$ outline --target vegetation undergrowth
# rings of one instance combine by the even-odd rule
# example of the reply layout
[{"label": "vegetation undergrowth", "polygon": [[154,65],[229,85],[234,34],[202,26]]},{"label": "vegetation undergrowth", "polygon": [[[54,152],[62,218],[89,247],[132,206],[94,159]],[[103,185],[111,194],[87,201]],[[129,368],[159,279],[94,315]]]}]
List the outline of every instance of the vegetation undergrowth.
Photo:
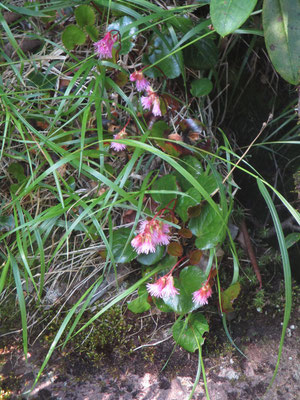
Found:
[{"label": "vegetation undergrowth", "polygon": [[[190,352],[199,351],[199,367],[191,397],[202,372],[208,398],[202,352],[204,336],[210,329],[204,310],[214,292],[218,299],[218,310],[230,342],[236,347],[227,330],[226,318],[241,290],[239,250],[235,240],[246,214],[242,211],[238,219],[236,196],[239,189],[234,177],[236,173],[243,174],[254,182],[266,204],[278,239],[285,281],[285,312],[276,373],[291,309],[291,278],[288,248],[299,244],[299,230],[285,236],[277,211],[281,206],[293,227],[300,223],[297,199],[299,203],[299,160],[294,149],[299,143],[297,128],[299,109],[296,95],[291,95],[287,104],[270,103],[254,134],[243,138],[243,144],[226,132],[229,117],[236,112],[239,101],[255,72],[250,72],[252,56],[265,45],[271,60],[264,54],[271,73],[264,77],[272,88],[273,66],[288,83],[291,92],[299,85],[298,42],[294,27],[299,6],[290,0],[283,0],[292,36],[284,40],[284,17],[273,0],[249,1],[243,10],[238,7],[238,0],[231,1],[232,7],[219,0],[177,4],[167,1],[163,6],[147,0],[56,1],[1,2],[0,22],[3,28],[1,56],[1,180],[0,251],[1,263],[0,278],[1,308],[13,295],[18,305],[21,318],[24,354],[26,358],[31,329],[46,311],[53,307],[64,317],[58,327],[34,384],[38,381],[54,350],[82,337],[103,314],[125,300],[133,313],[145,313],[155,306],[162,312],[175,313],[176,319],[172,331],[174,342]],[[281,156],[294,168],[293,194],[280,192],[276,180],[266,179],[263,172],[251,161],[251,155],[266,150],[275,164]],[[223,286],[222,267],[225,257],[231,258],[229,283]],[[247,250],[261,289],[263,284],[249,244],[244,233]],[[257,307],[261,307],[265,299],[262,290],[255,300]],[[235,66],[230,64],[241,50],[244,58]],[[90,308],[100,298],[106,299],[100,309]],[[117,288],[113,297],[106,297],[112,287]],[[275,20],[277,25],[275,32],[270,28]]]}]

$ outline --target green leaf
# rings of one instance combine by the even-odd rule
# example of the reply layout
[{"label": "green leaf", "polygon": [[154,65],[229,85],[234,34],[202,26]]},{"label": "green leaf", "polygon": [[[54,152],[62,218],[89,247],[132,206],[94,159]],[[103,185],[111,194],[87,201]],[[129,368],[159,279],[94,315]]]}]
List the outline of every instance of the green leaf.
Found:
[{"label": "green leaf", "polygon": [[176,150],[171,142],[166,142],[165,140],[170,132],[170,127],[163,121],[158,121],[153,124],[151,131],[151,135],[155,140],[156,144],[164,151],[168,154],[169,154],[173,156],[178,156],[180,155],[180,151]]},{"label": "green leaf", "polygon": [[39,72],[31,72],[27,77],[31,84],[32,84],[40,89],[50,89],[54,88],[57,80],[57,76],[53,74],[46,74]]},{"label": "green leaf", "polygon": [[157,246],[156,249],[155,253],[144,254],[140,254],[137,258],[137,261],[142,264],[145,265],[149,266],[154,264],[161,260],[163,256],[165,248],[164,246]]},{"label": "green leaf", "polygon": [[212,22],[214,28],[221,36],[225,36],[228,34],[233,32],[243,24],[247,20],[254,8],[258,0],[211,0],[210,5],[210,11]]},{"label": "green leaf", "polygon": [[89,25],[85,27],[85,30],[87,34],[88,34],[92,41],[96,42],[98,39],[99,33],[96,27],[92,25],[92,26]]},{"label": "green leaf", "polygon": [[218,59],[218,49],[213,38],[211,37],[206,37],[187,47],[183,50],[184,62],[186,67],[190,67],[190,68],[202,70],[207,69],[214,69],[217,63]]},{"label": "green leaf", "polygon": [[295,85],[299,85],[300,81],[300,32],[299,28],[300,14],[300,4],[299,0],[264,0],[263,7],[263,25],[267,50],[271,60],[275,68],[282,77],[288,82]]},{"label": "green leaf", "polygon": [[169,269],[175,265],[177,261],[177,257],[166,254],[166,255],[161,261],[158,265],[159,266],[162,268]]},{"label": "green leaf", "polygon": [[212,90],[213,89],[213,85],[211,81],[207,78],[202,78],[200,79],[199,79],[192,81],[191,86],[191,94],[196,97],[205,96],[209,94]]},{"label": "green leaf", "polygon": [[128,241],[129,235],[131,232],[131,228],[122,228],[115,230],[113,234],[112,247],[112,252],[116,263],[126,263],[131,261],[138,256],[137,255],[137,254],[131,245],[130,242],[126,245],[127,241]]},{"label": "green leaf", "polygon": [[[136,33],[138,29],[135,25],[135,27],[128,28],[128,24],[129,25],[136,21],[132,17],[126,16],[123,17],[115,21],[111,24],[108,26],[107,31],[115,30],[120,32],[122,40],[121,41],[121,48],[119,52],[119,54],[127,54],[134,46],[134,41],[136,37]],[[125,40],[122,38],[128,37],[129,35],[129,38]]]},{"label": "green leaf", "polygon": [[95,23],[96,18],[94,10],[91,6],[87,5],[81,5],[75,9],[75,16],[77,24],[81,27],[90,26],[94,25]]},{"label": "green leaf", "polygon": [[168,174],[156,180],[152,186],[152,190],[156,190],[161,192],[157,193],[152,193],[151,195],[154,201],[158,202],[162,205],[167,205],[172,199],[176,198],[177,194],[169,194],[164,192],[167,191],[176,191],[177,189],[176,180],[175,176]]},{"label": "green leaf", "polygon": [[285,239],[285,242],[287,249],[291,247],[299,241],[300,241],[300,233],[295,232],[288,235],[287,236]]},{"label": "green leaf", "polygon": [[8,216],[2,215],[0,213],[0,232],[3,231],[10,231],[14,229],[15,225],[14,218],[12,214]]},{"label": "green leaf", "polygon": [[194,218],[191,218],[189,224],[189,228],[192,232],[197,238],[194,244],[201,250],[213,248],[224,241],[226,233],[226,228],[227,224],[223,217],[216,212],[208,203],[203,208],[199,216]]},{"label": "green leaf", "polygon": [[70,25],[65,28],[65,29],[62,34],[62,40],[64,45],[68,50],[72,50],[74,49],[76,45],[81,45],[85,42],[86,38],[85,34],[78,26],[74,25]]},{"label": "green leaf", "polygon": [[151,307],[147,300],[149,295],[147,291],[146,286],[142,285],[139,289],[138,293],[138,297],[132,301],[128,303],[128,309],[132,312],[136,314],[138,313],[142,313],[150,309]]},{"label": "green leaf", "polygon": [[206,280],[206,277],[203,271],[198,266],[192,265],[184,268],[183,269],[180,274],[180,280],[186,291],[186,292],[191,294],[201,288],[201,287]]},{"label": "green leaf", "polygon": [[7,169],[9,174],[18,181],[19,184],[25,181],[26,179],[26,177],[24,173],[24,169],[22,165],[19,163],[11,163]]},{"label": "green leaf", "polygon": [[233,307],[232,305],[234,301],[238,296],[240,292],[241,288],[240,284],[241,283],[237,282],[236,283],[232,285],[223,292],[222,291],[221,296],[222,308],[225,313],[234,311]]},{"label": "green leaf", "polygon": [[178,201],[176,205],[176,213],[179,215],[183,222],[186,222],[189,218],[188,210],[189,208],[198,204],[201,202],[202,197],[198,190],[192,187],[193,188],[188,189],[186,193],[189,196],[180,196]]},{"label": "green leaf", "polygon": [[116,84],[120,87],[126,86],[125,85],[128,81],[128,74],[122,71],[118,71],[115,75],[114,80]]},{"label": "green leaf", "polygon": [[166,304],[163,300],[164,299],[159,298],[155,298],[153,297],[152,299],[155,305],[160,311],[165,312],[173,312],[173,309]]},{"label": "green leaf", "polygon": [[163,299],[164,303],[169,307],[175,312],[179,314],[185,314],[191,312],[199,307],[193,303],[192,293],[200,288],[204,282],[205,282],[206,278],[203,272],[199,267],[195,266],[188,266],[183,269],[180,274],[179,280],[174,278],[175,287],[179,289],[179,295]]},{"label": "green leaf", "polygon": [[[201,162],[196,158],[192,156],[189,155],[187,156],[182,157],[179,163],[182,167],[196,179],[198,179],[203,173],[203,168]],[[182,191],[187,192],[187,190],[193,186],[184,176],[177,171],[175,171],[175,175],[180,186],[182,190]]]},{"label": "green leaf", "polygon": [[204,333],[209,331],[209,327],[206,319],[202,313],[196,313],[190,315],[186,320],[178,319],[173,326],[173,337],[176,342],[186,350],[190,352],[194,352],[205,342],[203,337]]},{"label": "green leaf", "polygon": [[[146,65],[150,65],[157,62],[157,61],[166,56],[169,55],[173,45],[172,39],[167,35],[163,34],[163,38],[161,37],[155,36],[153,41],[150,44],[148,49],[150,53],[143,55],[142,62]],[[181,73],[179,62],[176,55],[171,55],[160,62],[156,66],[158,67],[151,68],[147,70],[146,75],[152,78],[156,78],[165,75],[168,79],[173,79],[179,76]]]}]

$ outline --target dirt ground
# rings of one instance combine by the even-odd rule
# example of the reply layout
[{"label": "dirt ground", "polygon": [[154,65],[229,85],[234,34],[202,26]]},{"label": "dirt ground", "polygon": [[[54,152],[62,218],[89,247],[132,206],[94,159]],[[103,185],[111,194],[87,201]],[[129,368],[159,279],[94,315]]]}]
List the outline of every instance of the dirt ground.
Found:
[{"label": "dirt ground", "polygon": [[[36,343],[30,349],[28,363],[24,360],[18,337],[12,338],[2,343],[0,371],[2,392],[0,399],[84,400],[187,400],[192,389],[197,370],[198,359],[197,354],[190,354],[178,347],[174,348],[174,343],[170,335],[170,322],[166,317],[160,316],[156,319],[153,315],[148,317],[148,332],[152,323],[155,330],[152,342],[156,342],[156,346],[143,346],[129,355],[119,354],[112,351],[98,362],[93,362],[83,354],[72,353],[68,354],[56,351],[38,384],[30,394],[24,394],[31,386],[47,351],[46,346]],[[276,363],[281,330],[282,313],[273,313],[268,307],[262,312],[255,311],[251,317],[244,320],[234,317],[228,325],[233,338],[247,358],[239,354],[228,342],[224,336],[218,337],[215,351],[213,351],[214,342],[208,338],[203,357],[210,396],[210,400],[300,400],[300,319],[299,315],[300,307],[295,305],[290,321],[278,374],[272,387],[267,391]],[[202,376],[193,397],[194,400],[206,399]],[[213,336],[223,329],[215,324],[215,330],[209,334]],[[171,354],[167,367],[162,369]],[[138,334],[134,333],[132,337],[136,338]],[[137,318],[131,314],[130,318]]]}]

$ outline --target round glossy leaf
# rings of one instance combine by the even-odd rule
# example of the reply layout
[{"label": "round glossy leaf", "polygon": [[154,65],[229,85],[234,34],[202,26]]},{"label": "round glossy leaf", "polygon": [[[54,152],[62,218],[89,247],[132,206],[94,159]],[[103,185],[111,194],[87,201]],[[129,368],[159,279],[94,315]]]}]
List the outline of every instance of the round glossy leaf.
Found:
[{"label": "round glossy leaf", "polygon": [[[192,156],[188,155],[183,157],[182,158],[180,162],[179,160],[179,164],[196,179],[201,175],[203,174],[203,168],[201,162],[196,158]],[[187,192],[188,189],[192,187],[192,184],[181,174],[177,171],[175,171],[175,175],[180,186],[182,190],[182,191]]]},{"label": "round glossy leaf", "polygon": [[192,293],[200,288],[205,280],[204,272],[198,267],[194,266],[188,266],[181,271],[179,280],[174,277],[175,287],[179,289],[179,295],[163,299],[166,305],[172,309],[175,312],[179,314],[185,314],[193,311],[198,308],[193,302]]},{"label": "round glossy leaf", "polygon": [[165,312],[173,312],[173,309],[168,306],[163,300],[164,299],[158,298],[153,298],[153,301],[155,305],[160,311]]},{"label": "round glossy leaf", "polygon": [[155,193],[152,193],[151,195],[154,201],[158,202],[162,205],[166,205],[172,200],[176,198],[177,196],[174,192],[174,194],[170,193],[170,194],[165,192],[168,191],[176,191],[177,189],[176,180],[175,176],[171,175],[166,175],[156,180],[152,186],[152,190],[156,190],[159,192]]},{"label": "round glossy leaf", "polygon": [[230,312],[234,311],[233,306],[232,306],[234,301],[238,296],[240,292],[241,288],[240,284],[241,283],[237,282],[236,283],[232,285],[223,292],[222,291],[221,296],[222,308],[224,312]]},{"label": "round glossy leaf", "polygon": [[189,215],[188,212],[189,208],[198,205],[201,201],[202,197],[198,190],[192,187],[185,193],[189,196],[180,196],[177,202],[176,207],[176,213],[179,215],[183,222],[185,222],[189,219]]},{"label": "round glossy leaf", "polygon": [[194,44],[189,46],[183,50],[184,60],[185,66],[195,69],[201,70],[214,68],[216,66],[218,59],[218,50],[216,45],[212,37],[206,37]]},{"label": "round glossy leaf", "polygon": [[[168,79],[173,79],[179,76],[181,72],[179,61],[177,55],[169,55],[172,48],[174,46],[171,38],[167,35],[163,34],[163,38],[156,36],[151,44],[150,42],[149,50],[150,52],[147,56],[146,53],[143,57],[143,63],[146,65],[150,65],[156,62],[167,55],[168,57],[156,65],[158,68],[154,67],[147,70],[146,75],[152,78],[154,78],[165,75]],[[159,71],[162,70],[163,74]]]},{"label": "round glossy leaf", "polygon": [[138,293],[138,297],[132,301],[128,303],[128,309],[132,312],[137,314],[138,313],[142,313],[150,309],[152,307],[151,306],[147,300],[148,298],[148,293],[146,287],[147,286],[141,286],[139,289]]},{"label": "round glossy leaf", "polygon": [[[128,28],[128,24],[129,25],[136,21],[132,17],[126,16],[123,17],[117,20],[108,26],[107,31],[115,30],[120,32],[121,38],[121,47],[119,51],[119,54],[127,54],[134,46],[134,42],[136,37],[137,27],[134,27]],[[129,37],[126,39],[124,38]]]},{"label": "round glossy leaf", "polygon": [[121,228],[113,232],[112,248],[112,252],[116,263],[126,263],[131,261],[138,256],[137,255],[137,254],[131,245],[130,242],[126,245],[131,229],[129,228]]},{"label": "round glossy leaf", "polygon": [[183,269],[180,274],[180,279],[181,283],[184,287],[187,293],[190,293],[192,296],[192,293],[200,289],[203,284],[206,280],[206,277],[203,271],[198,266],[192,265],[184,268]]},{"label": "round glossy leaf", "polygon": [[95,24],[95,19],[96,19],[94,10],[91,6],[87,5],[81,5],[75,9],[75,16],[77,24],[81,27],[82,27],[90,25],[90,26]]},{"label": "round glossy leaf", "polygon": [[214,29],[222,36],[226,36],[228,34],[233,32],[237,29],[247,20],[254,8],[258,0],[211,0],[210,5],[210,13]]},{"label": "round glossy leaf", "polygon": [[158,262],[162,259],[164,252],[165,247],[163,246],[157,246],[156,249],[155,253],[141,254],[137,257],[137,261],[142,264],[145,265],[149,266],[154,264]]},{"label": "round glossy leaf", "polygon": [[[197,180],[203,187],[207,192],[209,194],[213,193],[217,188],[218,187],[217,178],[216,176],[212,174],[211,175],[201,174]],[[221,176],[217,173],[216,173],[220,181],[221,180],[222,180]]]},{"label": "round glossy leaf", "polygon": [[189,224],[189,228],[192,232],[197,238],[195,244],[200,250],[209,249],[215,247],[225,239],[226,231],[226,221],[224,221],[220,209],[220,213],[216,213],[216,211],[207,203],[203,208],[199,216],[194,218],[191,218]]},{"label": "round glossy leaf", "polygon": [[209,327],[206,319],[202,313],[196,313],[189,316],[187,321],[182,319],[180,320],[178,319],[173,326],[173,337],[176,342],[186,350],[190,352],[194,352],[205,342],[203,337],[204,333],[209,331]]},{"label": "round glossy leaf", "polygon": [[76,45],[81,45],[85,42],[86,38],[85,34],[78,26],[74,25],[70,25],[65,28],[65,29],[62,34],[62,40],[65,47],[69,50],[73,50]]},{"label": "round glossy leaf", "polygon": [[207,78],[202,78],[200,79],[199,79],[192,81],[191,86],[191,94],[196,97],[206,96],[207,95],[212,91],[213,87],[213,85],[211,81]]},{"label": "round glossy leaf", "polygon": [[300,0],[265,0],[263,4],[263,23],[266,46],[272,62],[275,68],[284,79],[291,84],[298,85],[300,84],[300,31],[299,27],[300,23]]}]

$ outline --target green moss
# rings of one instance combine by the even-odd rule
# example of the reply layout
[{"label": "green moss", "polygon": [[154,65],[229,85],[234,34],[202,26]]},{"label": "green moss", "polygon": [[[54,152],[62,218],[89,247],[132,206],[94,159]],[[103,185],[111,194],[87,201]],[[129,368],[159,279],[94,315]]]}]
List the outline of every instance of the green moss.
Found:
[{"label": "green moss", "polygon": [[[66,349],[66,354],[76,352],[77,355],[87,358],[94,362],[98,362],[113,353],[118,357],[123,357],[130,354],[133,347],[128,338],[128,334],[132,327],[126,320],[122,312],[122,308],[118,305],[111,308],[103,315],[94,321],[92,324],[69,340]],[[47,329],[44,339],[48,344],[52,342],[63,320],[63,315],[51,323]],[[75,333],[95,315],[88,310],[81,318],[74,332]],[[63,341],[68,333],[68,327],[71,327],[71,322],[64,333]]]}]

